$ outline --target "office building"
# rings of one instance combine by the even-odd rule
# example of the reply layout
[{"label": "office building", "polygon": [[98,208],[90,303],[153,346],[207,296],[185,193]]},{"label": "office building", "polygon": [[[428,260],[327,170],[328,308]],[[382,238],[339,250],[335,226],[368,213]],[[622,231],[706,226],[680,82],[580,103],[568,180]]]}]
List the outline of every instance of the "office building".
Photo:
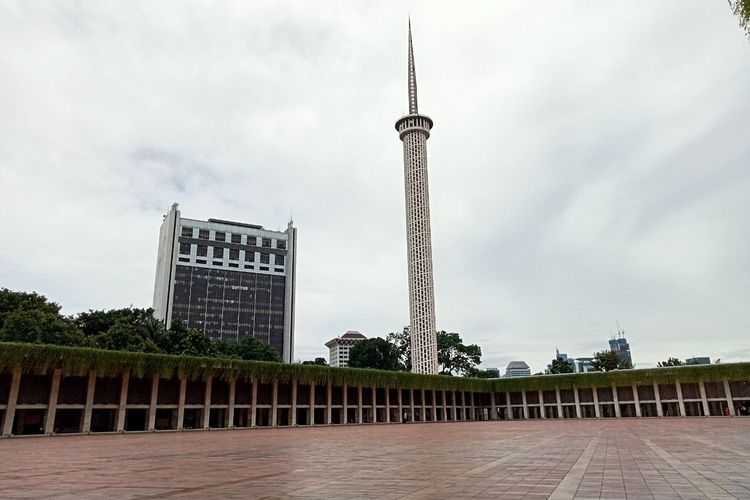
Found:
[{"label": "office building", "polygon": [[506,372],[505,377],[531,376],[530,367],[524,361],[511,361],[506,368]]},{"label": "office building", "polygon": [[623,361],[627,361],[632,367],[632,360],[630,348],[629,344],[625,336],[625,332],[618,329],[617,337],[611,338],[609,341],[610,350],[618,354]]},{"label": "office building", "polygon": [[344,334],[331,340],[324,345],[329,348],[329,365],[335,367],[344,367],[348,366],[350,349],[360,342],[367,338],[358,331],[349,330]]},{"label": "office building", "polygon": [[710,364],[711,364],[710,358],[708,357],[693,357],[691,358],[687,358],[685,362],[686,365]]},{"label": "office building", "polygon": [[292,362],[294,335],[296,249],[296,229],[290,220],[286,231],[272,231],[257,225],[215,219],[201,220],[182,218],[178,204],[173,204],[160,229],[159,244],[153,306],[156,316],[164,321],[169,329],[173,321],[178,320],[214,339],[237,341],[246,337],[253,337],[266,342],[278,350],[285,362]]}]

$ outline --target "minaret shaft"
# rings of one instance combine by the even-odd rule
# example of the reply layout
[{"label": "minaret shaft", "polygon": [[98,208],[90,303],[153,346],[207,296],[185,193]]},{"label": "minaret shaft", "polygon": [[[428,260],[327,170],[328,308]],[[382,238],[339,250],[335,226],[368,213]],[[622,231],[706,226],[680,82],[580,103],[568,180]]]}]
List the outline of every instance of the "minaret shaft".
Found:
[{"label": "minaret shaft", "polygon": [[429,191],[426,145],[433,123],[429,117],[418,114],[416,79],[410,25],[409,28],[408,89],[410,114],[397,121],[396,126],[403,144],[409,283],[410,327],[412,362],[412,372],[434,374],[438,370],[433,277]]}]

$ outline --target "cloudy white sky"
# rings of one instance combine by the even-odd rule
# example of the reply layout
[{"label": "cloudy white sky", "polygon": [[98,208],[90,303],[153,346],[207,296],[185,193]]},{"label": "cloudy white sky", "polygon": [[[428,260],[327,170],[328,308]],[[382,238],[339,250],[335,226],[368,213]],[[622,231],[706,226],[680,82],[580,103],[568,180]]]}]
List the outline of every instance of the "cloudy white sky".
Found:
[{"label": "cloudy white sky", "polygon": [[296,359],[327,355],[323,342],[352,328],[379,337],[408,323],[402,152],[393,124],[406,110],[406,18],[411,12],[421,110],[436,121],[428,146],[438,327],[483,347],[485,367],[504,367],[510,359],[524,359],[538,372],[553,356],[555,348],[579,357],[604,348],[617,320],[627,333],[636,365],[649,367],[668,356],[706,355],[726,361],[750,358],[750,237],[748,215],[750,192],[750,47],[725,1],[593,2],[492,2],[470,4],[427,2],[0,2],[0,287],[44,293],[71,314],[88,309],[151,305],[159,225],[171,202],[180,202],[183,217],[231,219],[282,229],[292,213],[299,232]]}]

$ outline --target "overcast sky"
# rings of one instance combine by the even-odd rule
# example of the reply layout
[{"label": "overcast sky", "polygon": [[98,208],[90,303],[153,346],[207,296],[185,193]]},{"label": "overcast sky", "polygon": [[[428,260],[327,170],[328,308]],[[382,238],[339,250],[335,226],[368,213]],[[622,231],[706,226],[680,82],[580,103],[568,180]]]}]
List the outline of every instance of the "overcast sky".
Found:
[{"label": "overcast sky", "polygon": [[296,359],[328,355],[323,343],[349,329],[379,337],[408,323],[402,148],[393,124],[406,110],[407,13],[411,12],[421,112],[436,121],[428,143],[437,325],[483,347],[484,367],[505,367],[510,360],[525,359],[538,372],[553,358],[555,347],[579,358],[605,348],[618,320],[630,340],[634,362],[644,368],[670,356],[706,355],[726,361],[750,359],[750,97],[750,47],[725,1],[593,2],[472,2],[470,9],[458,2],[20,2],[0,3],[0,287],[44,293],[72,314],[89,308],[151,307],[159,226],[172,201],[180,203],[183,217],[230,219],[282,230],[292,214],[299,233]]}]

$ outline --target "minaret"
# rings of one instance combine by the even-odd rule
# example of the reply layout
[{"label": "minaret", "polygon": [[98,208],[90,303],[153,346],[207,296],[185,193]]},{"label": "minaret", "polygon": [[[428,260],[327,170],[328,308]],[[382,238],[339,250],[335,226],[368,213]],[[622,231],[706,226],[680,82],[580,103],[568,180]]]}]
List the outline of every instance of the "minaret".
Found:
[{"label": "minaret", "polygon": [[409,114],[398,120],[395,125],[403,144],[409,283],[410,333],[413,373],[437,374],[437,346],[435,320],[431,238],[426,146],[433,123],[429,117],[418,114],[416,77],[412,43],[411,28],[409,23],[408,48],[408,82]]}]

